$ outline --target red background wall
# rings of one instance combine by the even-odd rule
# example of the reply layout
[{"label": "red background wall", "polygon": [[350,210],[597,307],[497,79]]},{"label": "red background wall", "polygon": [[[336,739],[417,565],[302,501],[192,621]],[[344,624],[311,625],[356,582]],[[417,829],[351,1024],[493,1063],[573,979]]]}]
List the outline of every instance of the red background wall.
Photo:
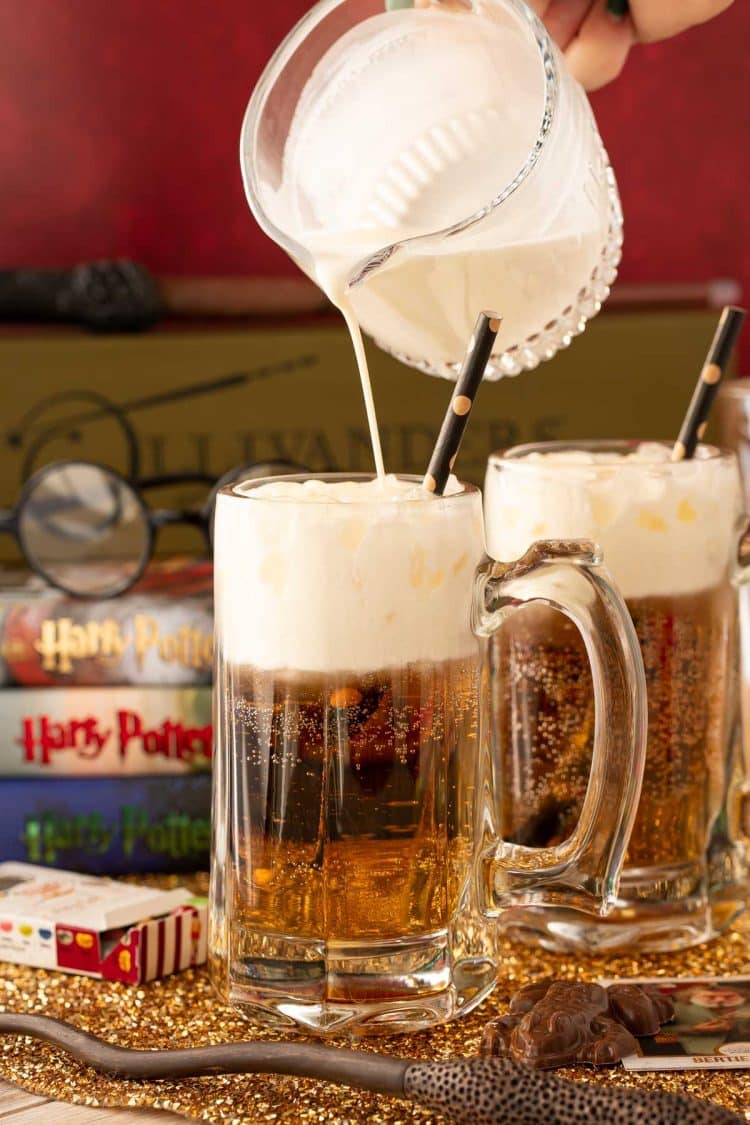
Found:
[{"label": "red background wall", "polygon": [[[244,201],[238,168],[238,133],[247,98],[271,50],[308,5],[308,0],[22,0],[0,0],[0,264],[65,264],[89,257],[119,254],[136,257],[156,271],[181,273],[288,273],[294,268],[255,226]],[[594,107],[620,182],[627,224],[624,276],[631,280],[694,280],[720,276],[738,276],[750,293],[750,240],[747,45],[750,40],[750,4],[739,0],[722,17],[673,41],[638,49],[621,80],[593,97]]]}]

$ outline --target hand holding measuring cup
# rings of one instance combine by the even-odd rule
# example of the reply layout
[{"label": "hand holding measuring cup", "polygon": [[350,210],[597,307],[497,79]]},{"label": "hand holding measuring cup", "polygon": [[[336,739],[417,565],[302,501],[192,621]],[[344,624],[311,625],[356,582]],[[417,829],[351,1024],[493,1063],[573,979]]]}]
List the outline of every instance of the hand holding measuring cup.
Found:
[{"label": "hand holding measuring cup", "polygon": [[730,6],[732,0],[695,0],[691,3],[675,0],[577,0],[571,2],[556,0],[530,0],[530,5],[543,20],[552,38],[562,49],[571,72],[587,90],[595,90],[617,78],[624,66],[631,47],[637,42],[651,42],[668,38],[712,18]]},{"label": "hand holding measuring cup", "polygon": [[[542,18],[551,37],[563,51],[571,71],[586,90],[594,90],[614,80],[622,71],[631,47],[637,42],[651,42],[668,38],[709,20],[729,7],[733,0],[694,0],[690,3],[679,0],[563,0],[529,0],[530,7]],[[432,0],[388,0],[388,7],[429,7]],[[467,0],[445,0],[442,6],[471,7]]]}]

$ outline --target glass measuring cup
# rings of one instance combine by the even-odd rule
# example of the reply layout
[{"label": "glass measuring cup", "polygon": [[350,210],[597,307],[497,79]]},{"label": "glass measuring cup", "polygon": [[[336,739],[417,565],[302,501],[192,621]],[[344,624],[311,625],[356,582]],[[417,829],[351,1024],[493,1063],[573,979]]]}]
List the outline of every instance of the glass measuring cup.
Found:
[{"label": "glass measuring cup", "polygon": [[383,0],[322,0],[299,22],[272,57],[251,98],[242,129],[241,162],[249,205],[261,226],[335,300],[345,298],[363,328],[385,349],[405,362],[430,373],[454,377],[479,307],[496,307],[504,320],[486,376],[492,379],[535,367],[580,333],[608,295],[622,250],[622,216],[614,177],[586,99],[537,17],[522,0],[417,0],[419,7],[386,12]]}]

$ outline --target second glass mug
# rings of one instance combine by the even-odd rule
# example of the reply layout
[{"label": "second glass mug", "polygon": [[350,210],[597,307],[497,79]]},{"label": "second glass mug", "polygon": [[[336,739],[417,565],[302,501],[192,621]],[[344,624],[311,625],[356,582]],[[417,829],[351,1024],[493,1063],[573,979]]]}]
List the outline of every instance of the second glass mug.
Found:
[{"label": "second glass mug", "polygon": [[[216,729],[209,955],[213,980],[224,999],[264,1023],[316,1033],[370,1034],[418,1029],[469,1011],[492,990],[497,976],[496,919],[515,904],[565,904],[597,914],[614,902],[618,875],[638,799],[645,747],[645,693],[640,653],[628,613],[588,543],[542,542],[515,564],[496,564],[485,557],[481,495],[469,484],[442,497],[425,499],[417,477],[376,489],[370,476],[257,480],[225,488],[218,497],[215,522]],[[487,641],[505,618],[530,601],[556,606],[579,626],[591,659],[597,720],[591,778],[576,829],[560,846],[538,849],[503,843],[497,834],[503,779],[489,749]],[[356,481],[342,503],[322,495],[319,482]]]},{"label": "second glass mug", "polygon": [[[646,763],[639,807],[628,847],[617,906],[605,918],[593,919],[565,906],[517,910],[506,927],[515,936],[557,951],[601,951],[623,947],[664,952],[697,944],[723,931],[746,906],[749,890],[741,821],[747,816],[750,770],[738,754],[738,592],[750,579],[747,559],[739,556],[747,521],[742,511],[739,475],[734,454],[701,444],[692,460],[671,461],[672,444],[594,441],[519,446],[490,456],[484,492],[488,552],[502,558],[522,552],[539,536],[586,536],[598,542],[632,616],[644,659],[649,711]],[[543,606],[519,614],[497,637],[491,654],[495,751],[507,782],[500,826],[506,838],[543,847],[564,838],[576,823],[589,769],[593,721],[586,653],[571,623]]]}]

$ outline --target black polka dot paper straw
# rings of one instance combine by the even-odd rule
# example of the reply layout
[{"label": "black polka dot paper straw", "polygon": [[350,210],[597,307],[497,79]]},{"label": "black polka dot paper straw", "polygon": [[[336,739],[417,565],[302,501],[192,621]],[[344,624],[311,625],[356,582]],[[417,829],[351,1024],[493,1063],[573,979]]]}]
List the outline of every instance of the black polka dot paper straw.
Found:
[{"label": "black polka dot paper straw", "polygon": [[483,311],[478,317],[470,340],[448,409],[445,415],[422,485],[428,490],[441,496],[453,467],[474,401],[485,371],[501,322],[500,316],[493,312]]},{"label": "black polka dot paper straw", "polygon": [[740,332],[746,313],[744,309],[728,305],[723,309],[716,332],[697,383],[677,440],[673,448],[671,458],[674,462],[693,458],[699,441],[703,438],[708,422],[708,417],[718,390],[719,385]]}]

